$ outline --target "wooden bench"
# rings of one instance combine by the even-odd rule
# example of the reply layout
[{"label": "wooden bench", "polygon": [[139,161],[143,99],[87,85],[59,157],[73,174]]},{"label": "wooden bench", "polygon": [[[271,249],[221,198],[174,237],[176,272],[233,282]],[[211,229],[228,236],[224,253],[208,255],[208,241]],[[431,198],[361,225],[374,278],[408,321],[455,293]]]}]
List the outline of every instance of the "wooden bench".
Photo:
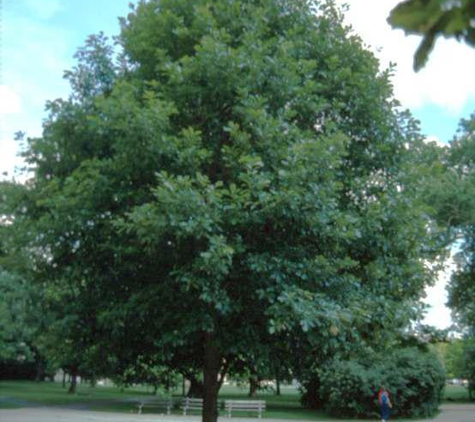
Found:
[{"label": "wooden bench", "polygon": [[166,410],[166,414],[169,415],[171,414],[171,410],[173,407],[173,400],[172,398],[162,397],[158,397],[153,399],[140,401],[139,405],[138,406],[138,414],[142,414],[145,407],[146,408],[160,408]]},{"label": "wooden bench", "polygon": [[232,411],[254,411],[258,412],[258,417],[261,418],[262,416],[262,412],[265,411],[266,405],[265,401],[253,400],[246,401],[244,400],[225,400],[225,411],[227,412],[227,416],[230,417],[232,416]]},{"label": "wooden bench", "polygon": [[199,398],[193,398],[185,397],[183,400],[182,405],[183,411],[183,415],[187,415],[187,412],[191,410],[200,411],[204,410],[203,409],[203,399]]}]

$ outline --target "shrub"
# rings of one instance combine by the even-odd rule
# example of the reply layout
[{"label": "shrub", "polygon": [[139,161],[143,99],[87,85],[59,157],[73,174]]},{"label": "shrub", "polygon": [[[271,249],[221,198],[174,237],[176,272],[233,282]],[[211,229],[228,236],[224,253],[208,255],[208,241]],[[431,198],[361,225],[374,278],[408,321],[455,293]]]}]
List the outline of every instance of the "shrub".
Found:
[{"label": "shrub", "polygon": [[445,381],[445,374],[441,364],[433,353],[425,352],[415,349],[402,349],[385,356],[376,356],[371,362],[359,360],[335,361],[322,370],[320,394],[326,404],[327,411],[333,416],[358,417],[376,417],[378,410],[377,393],[382,384],[390,391],[393,404],[393,415],[401,417],[427,417],[436,413],[439,405],[441,392]]}]

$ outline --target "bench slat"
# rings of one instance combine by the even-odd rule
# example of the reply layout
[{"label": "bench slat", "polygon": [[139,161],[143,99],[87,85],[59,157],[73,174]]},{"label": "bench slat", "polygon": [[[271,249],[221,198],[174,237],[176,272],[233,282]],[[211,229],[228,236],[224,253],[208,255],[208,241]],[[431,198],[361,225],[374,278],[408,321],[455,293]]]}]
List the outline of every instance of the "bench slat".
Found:
[{"label": "bench slat", "polygon": [[266,406],[265,401],[251,400],[253,401],[239,400],[225,400],[225,409],[227,412],[229,418],[232,414],[232,410],[239,411],[258,411],[258,417],[261,418],[263,410],[264,412]]},{"label": "bench slat", "polygon": [[141,401],[138,405],[138,413],[141,414],[144,408],[162,408],[166,409],[167,413],[167,415],[170,415],[172,407],[173,407],[173,399],[169,398],[155,398],[155,399],[148,401]]},{"label": "bench slat", "polygon": [[252,406],[250,407],[257,406],[265,406],[265,402],[263,401],[255,401],[251,402],[241,401],[232,401],[226,400],[225,402],[225,406],[235,406],[239,405],[246,406]]},{"label": "bench slat", "polygon": [[183,411],[183,415],[186,415],[188,410],[202,410],[203,408],[203,399],[197,398],[184,398],[182,403]]}]

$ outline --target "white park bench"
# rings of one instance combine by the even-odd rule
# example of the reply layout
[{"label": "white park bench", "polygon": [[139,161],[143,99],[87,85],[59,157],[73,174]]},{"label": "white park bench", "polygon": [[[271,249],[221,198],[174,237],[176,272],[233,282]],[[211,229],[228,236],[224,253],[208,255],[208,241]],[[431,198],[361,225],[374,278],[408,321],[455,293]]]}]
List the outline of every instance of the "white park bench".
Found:
[{"label": "white park bench", "polygon": [[203,407],[203,399],[199,398],[193,398],[185,397],[183,400],[182,405],[183,411],[183,415],[187,415],[187,412],[191,410],[200,411],[202,411]]},{"label": "white park bench", "polygon": [[138,408],[138,414],[142,414],[144,409],[154,408],[158,408],[166,410],[166,414],[169,415],[171,414],[171,410],[173,407],[173,399],[165,397],[157,397],[150,400],[144,400],[139,403]]},{"label": "white park bench", "polygon": [[245,411],[249,412],[253,411],[258,412],[258,417],[261,418],[262,416],[262,412],[265,411],[266,405],[265,401],[253,400],[246,401],[244,400],[225,400],[225,410],[228,417],[231,417],[233,411]]}]

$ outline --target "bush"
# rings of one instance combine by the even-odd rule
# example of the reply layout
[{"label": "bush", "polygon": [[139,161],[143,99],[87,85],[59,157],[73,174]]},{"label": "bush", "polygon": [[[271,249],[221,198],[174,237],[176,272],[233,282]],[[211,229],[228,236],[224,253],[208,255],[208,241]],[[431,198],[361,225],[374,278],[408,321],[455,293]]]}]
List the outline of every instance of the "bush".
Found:
[{"label": "bush", "polygon": [[367,367],[356,361],[337,361],[325,368],[321,375],[321,380],[320,395],[324,401],[326,410],[334,416],[374,417],[377,410],[375,399],[376,397],[375,392],[377,392],[381,383],[381,373],[379,368]]},{"label": "bush", "polygon": [[352,360],[346,361],[336,361],[326,367],[321,373],[321,383],[320,394],[326,404],[325,408],[332,416],[359,417],[376,417],[379,411],[377,399],[377,394],[381,385],[385,385],[390,392],[393,405],[393,415],[401,417],[426,417],[431,416],[437,412],[442,389],[445,381],[445,374],[442,366],[434,353],[424,352],[417,349],[401,349],[389,355],[376,357],[372,362],[368,362]]}]

